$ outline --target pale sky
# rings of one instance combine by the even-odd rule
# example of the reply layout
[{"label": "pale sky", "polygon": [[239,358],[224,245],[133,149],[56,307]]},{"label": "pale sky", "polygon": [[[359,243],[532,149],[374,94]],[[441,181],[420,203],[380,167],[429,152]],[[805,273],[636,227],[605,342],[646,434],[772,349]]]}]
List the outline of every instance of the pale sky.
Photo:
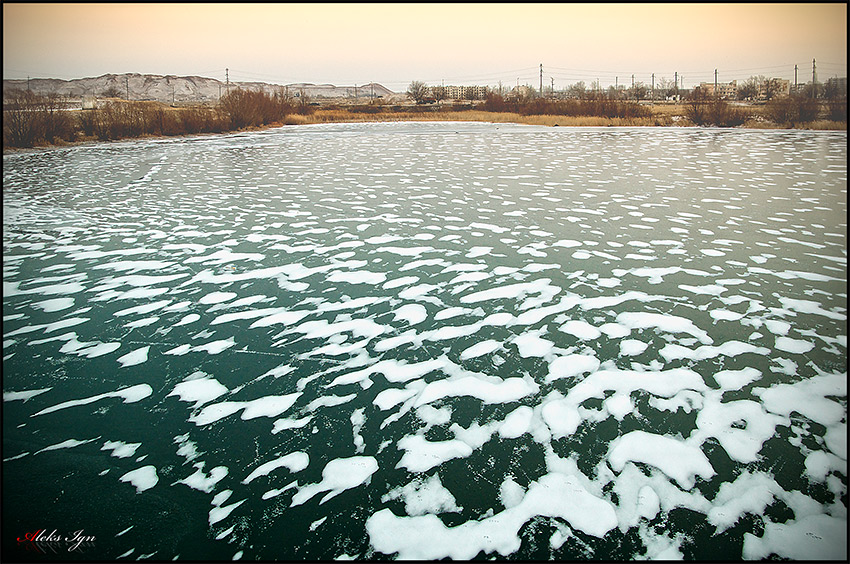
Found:
[{"label": "pale sky", "polygon": [[231,81],[261,81],[280,84],[300,82],[346,86],[374,81],[402,93],[413,79],[435,84],[539,85],[542,63],[544,87],[562,88],[578,81],[607,85],[636,83],[671,79],[677,71],[685,88],[714,79],[715,68],[720,82],[757,75],[794,79],[794,66],[798,64],[798,82],[810,81],[815,58],[818,82],[834,76],[846,76],[847,8],[846,3],[818,4],[569,4],[563,3],[381,4],[355,3],[333,4],[3,4],[3,78],[80,78],[129,72],[182,76],[195,75],[224,80],[226,67]]}]

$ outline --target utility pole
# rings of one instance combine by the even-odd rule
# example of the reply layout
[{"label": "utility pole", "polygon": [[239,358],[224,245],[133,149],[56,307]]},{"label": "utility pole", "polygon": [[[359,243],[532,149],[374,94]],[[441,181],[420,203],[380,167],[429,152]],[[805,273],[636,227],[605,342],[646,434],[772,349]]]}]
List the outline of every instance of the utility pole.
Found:
[{"label": "utility pole", "polygon": [[631,93],[633,97],[635,96],[634,85],[634,76],[632,73],[631,78]]},{"label": "utility pole", "polygon": [[552,77],[550,77],[551,81],[551,90],[552,96],[554,99],[554,78]]},{"label": "utility pole", "polygon": [[543,67],[541,62],[540,65],[540,86],[539,93],[541,97],[543,94],[542,86],[543,74]]},{"label": "utility pole", "polygon": [[27,91],[30,91],[30,78],[28,75],[27,80]]},{"label": "utility pole", "polygon": [[651,98],[654,102],[654,73],[652,73],[652,81],[651,94]]},{"label": "utility pole", "polygon": [[817,88],[816,87],[816,63],[814,58],[813,57],[812,68],[812,98],[816,97]]},{"label": "utility pole", "polygon": [[358,94],[357,90],[357,86],[355,83],[354,87],[355,91],[355,101],[357,100]]},{"label": "utility pole", "polygon": [[717,96],[718,94],[718,72],[716,68],[715,70],[714,91],[714,95]]}]

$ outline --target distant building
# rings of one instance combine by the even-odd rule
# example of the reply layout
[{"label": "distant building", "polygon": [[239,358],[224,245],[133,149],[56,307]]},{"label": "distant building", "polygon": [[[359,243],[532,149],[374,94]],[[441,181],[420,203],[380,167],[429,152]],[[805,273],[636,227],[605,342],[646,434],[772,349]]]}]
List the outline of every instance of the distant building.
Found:
[{"label": "distant building", "polygon": [[[717,83],[717,91],[716,95],[721,98],[726,98],[733,99],[737,97],[737,81],[732,81],[728,83]],[[715,96],[715,84],[712,82],[700,82],[699,89],[707,93],[711,96]]]},{"label": "distant building", "polygon": [[487,96],[488,90],[486,86],[444,86],[443,91],[446,99],[463,100],[478,100],[485,99]]},{"label": "distant building", "polygon": [[532,87],[525,85],[521,85],[523,86],[518,86],[512,89],[513,95],[520,98],[526,98],[530,97],[534,95],[535,91]]}]

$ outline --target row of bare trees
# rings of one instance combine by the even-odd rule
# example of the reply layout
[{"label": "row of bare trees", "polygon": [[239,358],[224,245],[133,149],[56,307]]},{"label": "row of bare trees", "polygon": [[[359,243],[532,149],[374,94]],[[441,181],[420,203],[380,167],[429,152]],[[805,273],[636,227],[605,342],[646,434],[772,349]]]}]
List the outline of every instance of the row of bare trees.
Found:
[{"label": "row of bare trees", "polygon": [[744,124],[753,117],[746,108],[733,106],[726,100],[718,96],[714,96],[701,89],[697,88],[690,93],[685,103],[685,115],[694,125],[701,126],[734,127]]},{"label": "row of bare trees", "polygon": [[40,96],[29,91],[18,90],[11,93],[4,102],[3,134],[4,145],[18,147],[30,147],[41,141],[54,142],[55,138],[70,141],[75,138],[75,129],[73,121],[65,110],[64,99],[57,95]]},{"label": "row of bare trees", "polygon": [[20,90],[4,93],[3,142],[5,147],[28,147],[74,141],[81,138],[107,140],[153,135],[169,136],[202,133],[215,133],[287,122],[287,117],[296,114],[310,114],[314,109],[305,98],[290,98],[279,91],[272,94],[236,89],[224,95],[216,107],[198,106],[183,108],[170,108],[156,102],[107,101],[96,108],[77,111],[68,111],[67,100],[57,95],[39,95],[32,92]]},{"label": "row of bare trees", "polygon": [[555,100],[530,96],[523,97],[519,96],[507,98],[495,93],[489,93],[486,99],[478,108],[485,111],[498,112],[508,112],[526,115],[594,116],[612,118],[628,118],[651,117],[652,113],[650,108],[631,101],[620,100],[601,94],[578,99]]},{"label": "row of bare trees", "polygon": [[760,116],[779,126],[792,127],[810,123],[820,119],[847,122],[846,98],[828,100],[824,103],[804,93],[772,97],[760,110],[749,107],[734,106],[724,99],[709,94],[697,88],[689,96],[685,103],[686,117],[696,125],[710,125],[722,127],[732,127],[744,124],[749,120]]}]

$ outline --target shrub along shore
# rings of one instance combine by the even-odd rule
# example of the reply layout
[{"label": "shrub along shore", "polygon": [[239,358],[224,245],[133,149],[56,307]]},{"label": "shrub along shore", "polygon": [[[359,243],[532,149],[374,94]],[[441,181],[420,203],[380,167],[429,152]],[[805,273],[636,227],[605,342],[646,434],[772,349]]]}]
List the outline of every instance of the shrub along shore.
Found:
[{"label": "shrub along shore", "polygon": [[724,100],[697,95],[678,103],[645,104],[599,96],[578,99],[556,100],[541,98],[507,99],[491,94],[485,101],[419,105],[395,105],[379,101],[368,104],[351,105],[311,103],[307,100],[260,92],[234,90],[223,97],[218,104],[172,107],[158,102],[142,101],[106,100],[93,109],[67,110],[67,101],[57,96],[41,96],[25,91],[12,92],[4,101],[3,146],[6,150],[133,138],[222,133],[288,125],[353,122],[398,121],[476,121],[553,126],[695,126],[847,130],[846,99],[824,102],[801,96],[776,98],[763,105],[733,105]]}]

